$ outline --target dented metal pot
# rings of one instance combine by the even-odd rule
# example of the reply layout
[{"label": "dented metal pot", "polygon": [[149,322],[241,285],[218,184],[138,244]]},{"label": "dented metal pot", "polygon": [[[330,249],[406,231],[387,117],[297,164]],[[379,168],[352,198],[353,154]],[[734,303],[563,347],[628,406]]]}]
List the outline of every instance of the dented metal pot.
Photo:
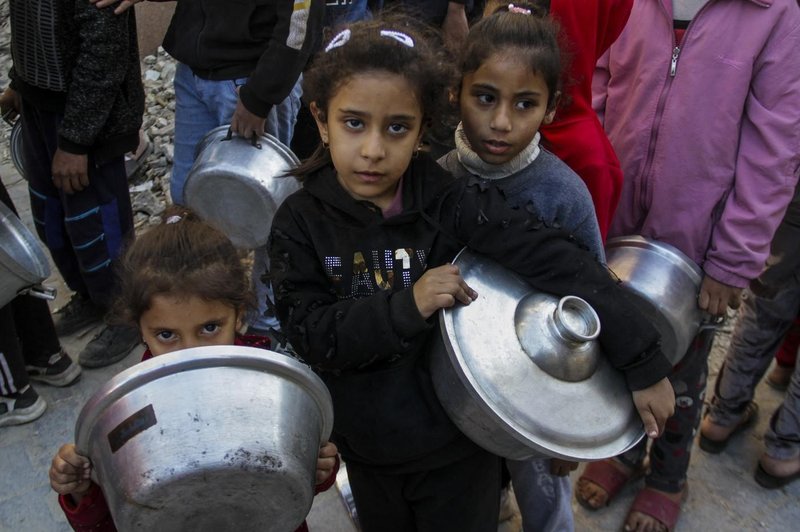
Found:
[{"label": "dented metal pot", "polygon": [[283,200],[302,186],[294,177],[284,177],[285,172],[300,163],[293,153],[277,139],[268,134],[248,139],[234,135],[227,126],[221,126],[209,132],[198,146],[195,161],[188,175],[184,192],[186,204],[202,218],[212,223],[230,238],[237,247],[251,250],[265,245],[268,239],[272,219]]},{"label": "dented metal pot", "polygon": [[312,505],[318,447],[330,437],[333,417],[330,395],[321,380],[305,365],[285,355],[251,347],[215,346],[176,351],[141,363],[112,378],[85,404],[76,424],[76,444],[80,453],[92,458],[94,479],[102,487],[118,530],[210,531],[235,530],[291,531],[301,524]]}]

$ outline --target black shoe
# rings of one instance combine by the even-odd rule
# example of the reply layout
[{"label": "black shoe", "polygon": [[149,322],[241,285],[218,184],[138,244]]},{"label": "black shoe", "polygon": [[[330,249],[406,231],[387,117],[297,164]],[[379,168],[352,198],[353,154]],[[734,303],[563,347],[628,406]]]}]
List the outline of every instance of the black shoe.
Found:
[{"label": "black shoe", "polygon": [[8,395],[0,395],[0,426],[7,426],[23,424],[34,420],[40,417],[45,411],[47,406],[45,400],[37,394],[29,384],[19,392]]},{"label": "black shoe", "polygon": [[79,355],[78,359],[81,366],[89,368],[97,368],[106,366],[122,360],[140,341],[139,331],[135,328],[125,325],[106,325],[99,333],[94,336]]},{"label": "black shoe", "polygon": [[73,334],[85,328],[102,320],[104,313],[103,309],[94,304],[89,298],[76,293],[71,298],[68,303],[56,310],[53,315],[56,333],[60,336],[64,336]]},{"label": "black shoe", "polygon": [[54,386],[66,386],[73,383],[80,376],[81,372],[79,365],[72,360],[67,353],[62,350],[50,357],[47,361],[25,366],[30,379],[48,384]]}]

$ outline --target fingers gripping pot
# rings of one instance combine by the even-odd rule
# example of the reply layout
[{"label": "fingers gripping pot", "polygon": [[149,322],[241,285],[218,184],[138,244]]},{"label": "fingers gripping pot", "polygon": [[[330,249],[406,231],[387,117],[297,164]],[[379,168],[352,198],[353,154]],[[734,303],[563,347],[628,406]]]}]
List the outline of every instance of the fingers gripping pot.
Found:
[{"label": "fingers gripping pot", "polygon": [[102,487],[118,530],[212,531],[237,530],[292,531],[301,524],[310,509],[314,493],[316,462],[320,445],[330,437],[333,416],[330,395],[321,380],[307,366],[287,356],[257,348],[234,346],[213,346],[176,351],[141,363],[112,378],[85,404],[76,424],[76,444],[79,452],[92,459],[94,480]]},{"label": "fingers gripping pot", "polygon": [[40,244],[13,211],[0,201],[0,307],[8,303],[18,295],[24,293],[46,299],[55,299],[55,290],[50,288],[42,287],[41,283],[50,275],[50,270],[48,260]]},{"label": "fingers gripping pot", "polygon": [[441,340],[432,355],[432,373],[437,396],[454,423],[478,445],[502,457],[521,460],[536,457],[554,457],[577,461],[596,460],[618,455],[636,444],[644,435],[643,428],[622,375],[607,362],[595,340],[601,330],[597,315],[585,301],[573,296],[558,298],[532,289],[526,282],[495,262],[464,250],[454,260],[466,282],[479,293],[479,298],[467,306],[457,306],[440,312]]},{"label": "fingers gripping pot", "polygon": [[266,245],[268,238],[272,219],[283,200],[302,186],[294,177],[282,177],[288,170],[300,163],[291,150],[269,134],[249,139],[233,135],[228,126],[221,126],[210,131],[198,145],[194,164],[188,175],[184,191],[186,204],[202,218],[210,222],[229,237],[238,248],[253,249]]}]

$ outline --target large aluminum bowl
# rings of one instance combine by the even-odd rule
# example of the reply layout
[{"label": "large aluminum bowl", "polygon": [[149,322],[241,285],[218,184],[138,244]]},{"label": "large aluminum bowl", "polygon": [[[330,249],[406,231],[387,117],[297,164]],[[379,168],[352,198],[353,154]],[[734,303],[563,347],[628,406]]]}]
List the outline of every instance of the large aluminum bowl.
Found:
[{"label": "large aluminum bowl", "polygon": [[0,307],[5,305],[21,293],[28,293],[46,298],[52,298],[53,292],[48,293],[40,285],[50,274],[49,262],[39,242],[10,208],[0,202]]},{"label": "large aluminum bowl", "polygon": [[211,130],[198,145],[195,161],[187,177],[184,193],[186,204],[202,218],[212,223],[230,238],[238,248],[254,249],[265,245],[268,239],[272,218],[283,200],[302,186],[294,177],[282,177],[289,169],[300,163],[292,151],[274,137],[267,134],[250,140],[232,134],[226,125]]},{"label": "large aluminum bowl", "polygon": [[302,523],[312,504],[318,448],[331,434],[333,416],[330,395],[321,380],[305,365],[289,357],[266,350],[239,346],[211,346],[177,351],[141,363],[112,378],[86,403],[76,423],[76,444],[79,452],[92,460],[94,478],[104,492],[118,530],[200,531],[243,530],[290,532]]}]

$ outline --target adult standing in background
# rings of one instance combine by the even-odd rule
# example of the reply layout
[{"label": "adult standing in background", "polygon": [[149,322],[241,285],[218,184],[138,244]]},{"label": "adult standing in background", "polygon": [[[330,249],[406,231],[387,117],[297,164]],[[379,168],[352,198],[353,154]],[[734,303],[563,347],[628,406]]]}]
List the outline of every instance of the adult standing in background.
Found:
[{"label": "adult standing in background", "polygon": [[[72,334],[103,316],[118,285],[112,266],[126,240],[133,237],[133,220],[123,154],[137,148],[144,104],[134,15],[117,17],[109,10],[97,10],[87,3],[70,0],[9,0],[13,66],[10,73],[12,93],[4,96],[5,105],[17,105],[25,125],[23,129],[24,168],[29,186],[32,213],[37,232],[48,248],[55,264],[67,285],[75,293],[69,303],[56,314],[56,329],[60,335]],[[121,359],[140,341],[137,331],[128,327],[107,325],[96,335],[79,355],[79,364],[89,367],[103,366]]]},{"label": "adult standing in background", "polygon": [[[774,233],[793,194],[800,167],[800,22],[800,8],[795,0],[637,0],[623,33],[599,62],[593,81],[594,105],[621,162],[625,181],[609,236],[638,234],[676,247],[702,268],[704,275],[698,297],[698,307],[714,315],[724,314],[729,307],[738,307],[741,289],[761,273]],[[685,493],[690,454],[703,403],[708,358],[714,335],[712,330],[699,333],[670,378],[676,393],[676,413],[667,423],[665,435],[652,443],[649,453],[651,467],[626,519],[625,529],[638,531],[671,530],[675,525]],[[577,485],[577,497],[586,506],[597,508],[606,505],[639,470],[648,451],[645,442],[616,459],[589,464]]]}]

